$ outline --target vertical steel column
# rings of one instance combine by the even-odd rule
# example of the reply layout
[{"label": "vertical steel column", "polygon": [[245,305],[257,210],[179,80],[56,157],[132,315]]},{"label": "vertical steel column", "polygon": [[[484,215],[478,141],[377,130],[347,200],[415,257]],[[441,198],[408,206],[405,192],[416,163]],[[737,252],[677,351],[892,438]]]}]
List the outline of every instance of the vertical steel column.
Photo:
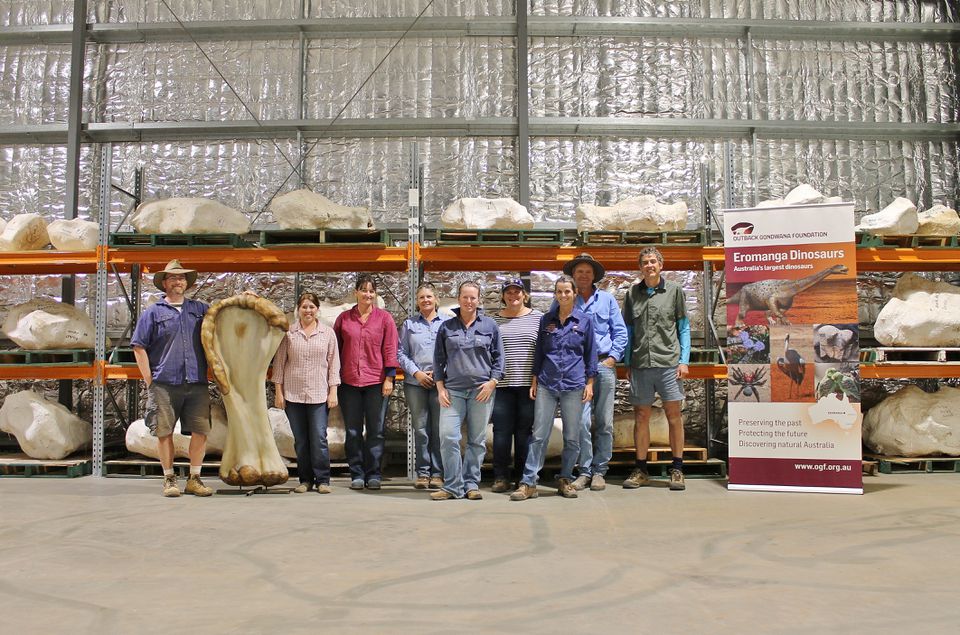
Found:
[{"label": "vertical steel column", "polygon": [[529,63],[529,43],[527,34],[528,10],[526,0],[516,2],[517,40],[516,48],[517,54],[517,113],[518,123],[517,152],[519,203],[529,208],[530,200],[529,176],[530,162],[529,109],[529,81],[528,77]]},{"label": "vertical steel column", "polygon": [[[714,305],[713,290],[713,269],[711,263],[704,261],[702,281],[703,287],[704,345],[706,349],[717,346],[713,322]],[[701,222],[707,238],[707,244],[711,243],[712,227],[713,222],[709,198],[711,175],[711,171],[708,163],[700,163],[700,174]],[[715,414],[715,401],[716,389],[715,380],[707,378],[704,382],[705,419],[705,443],[709,457],[713,457],[713,433]]]},{"label": "vertical steel column", "polygon": [[[306,71],[307,60],[306,51],[306,35],[302,30],[299,35],[299,60],[298,93],[298,116],[301,121],[305,119],[306,115],[305,109]],[[298,129],[296,138],[298,151],[297,174],[297,187],[301,190],[304,186],[304,165],[305,143],[303,132]],[[302,287],[302,272],[296,271],[294,279],[294,304],[299,299]],[[307,0],[300,0],[300,19],[306,19],[308,9]]]},{"label": "vertical steel column", "polygon": [[[408,281],[409,285],[408,314],[412,314],[417,310],[416,299],[416,290],[420,282],[420,277],[418,251],[421,240],[421,207],[420,203],[421,171],[419,159],[419,143],[414,141],[409,143],[409,153],[408,158],[409,168],[408,211]],[[415,437],[412,420],[408,406],[407,435],[407,470],[408,478],[412,480],[416,477],[415,470]]]},{"label": "vertical steel column", "polygon": [[[754,120],[758,118],[756,96],[755,75],[752,32],[747,27],[745,37],[744,50],[746,77],[746,82],[748,113],[748,118]],[[759,164],[757,154],[758,145],[756,131],[751,133],[751,181],[752,188],[751,205],[755,206],[759,201],[759,187],[758,183],[759,175]]]},{"label": "vertical steel column", "polygon": [[92,475],[96,477],[104,476],[105,417],[105,376],[107,289],[106,247],[109,233],[109,217],[111,190],[112,158],[112,144],[106,144],[101,147],[99,236],[97,253],[96,292],[95,296],[96,306],[94,319],[95,327],[95,362],[97,369],[93,390]]},{"label": "vertical steel column", "polygon": [[[135,325],[139,317],[141,309],[141,267],[138,263],[131,267],[130,281],[131,323]],[[139,418],[140,380],[127,380],[126,385],[126,392],[128,421],[132,422]],[[135,170],[134,185],[134,204],[137,208],[144,199],[145,182],[144,177],[144,168],[139,167]],[[112,172],[107,173],[108,180],[112,181]],[[108,230],[110,226],[108,217]]]}]

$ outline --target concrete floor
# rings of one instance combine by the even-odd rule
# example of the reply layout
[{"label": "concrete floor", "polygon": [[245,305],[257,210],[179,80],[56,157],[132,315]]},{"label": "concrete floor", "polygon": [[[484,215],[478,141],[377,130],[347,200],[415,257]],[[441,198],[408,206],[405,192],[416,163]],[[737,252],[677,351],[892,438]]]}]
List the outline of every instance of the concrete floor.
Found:
[{"label": "concrete floor", "polygon": [[960,474],[867,477],[865,496],[727,492],[720,481],[690,481],[684,494],[658,487],[629,491],[616,486],[568,501],[541,487],[541,498],[519,503],[485,491],[485,500],[434,502],[412,488],[388,485],[379,494],[348,492],[345,480],[334,482],[334,494],[163,499],[158,479],[0,479],[0,633],[361,633],[522,632],[526,633],[713,632],[953,632],[960,620],[960,504]]}]

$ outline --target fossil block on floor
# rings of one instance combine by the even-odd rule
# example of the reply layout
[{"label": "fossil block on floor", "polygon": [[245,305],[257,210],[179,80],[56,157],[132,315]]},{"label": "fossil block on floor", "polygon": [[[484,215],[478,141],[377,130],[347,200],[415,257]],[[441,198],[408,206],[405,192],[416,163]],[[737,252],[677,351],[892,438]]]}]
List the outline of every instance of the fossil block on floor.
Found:
[{"label": "fossil block on floor", "polygon": [[907,385],[866,412],[863,423],[863,439],[866,446],[875,453],[890,456],[924,456],[939,455],[960,456],[960,388],[942,386],[936,393],[928,393],[914,385]]},{"label": "fossil block on floor", "polygon": [[29,390],[8,395],[0,408],[0,431],[14,435],[23,451],[32,458],[48,460],[59,460],[90,444],[92,439],[92,428],[91,424],[79,418],[62,405],[45,399],[41,395]]}]

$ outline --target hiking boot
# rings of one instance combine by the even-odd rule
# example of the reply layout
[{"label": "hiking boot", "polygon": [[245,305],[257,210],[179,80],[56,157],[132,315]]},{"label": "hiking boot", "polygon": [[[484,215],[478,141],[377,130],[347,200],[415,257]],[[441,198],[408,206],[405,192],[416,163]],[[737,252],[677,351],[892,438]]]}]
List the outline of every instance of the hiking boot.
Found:
[{"label": "hiking boot", "polygon": [[565,498],[577,498],[578,496],[577,492],[569,479],[561,478],[559,481],[558,494]]},{"label": "hiking boot", "polygon": [[430,499],[439,501],[455,499],[456,497],[448,491],[442,489],[433,493],[430,495]]},{"label": "hiking boot", "polygon": [[669,471],[670,480],[669,485],[669,489],[672,491],[681,491],[685,490],[685,482],[683,473],[680,469],[672,468]]},{"label": "hiking boot", "polygon": [[480,500],[483,498],[481,492],[475,489],[471,489],[466,492],[465,498],[468,500]]},{"label": "hiking boot", "polygon": [[163,497],[180,497],[181,492],[177,484],[177,479],[176,475],[171,475],[167,476],[164,476],[162,487]]},{"label": "hiking boot", "polygon": [[640,468],[636,468],[631,473],[623,482],[623,488],[628,489],[633,489],[650,485],[650,479],[648,473]]},{"label": "hiking boot", "polygon": [[591,491],[602,491],[606,489],[605,479],[604,475],[599,474],[595,474],[592,478],[590,488]]},{"label": "hiking boot", "polygon": [[414,488],[420,490],[428,488],[430,479],[426,476],[418,476],[414,484]]},{"label": "hiking boot", "polygon": [[350,486],[349,486],[351,490],[363,490],[365,485],[363,478],[356,478],[351,480]]},{"label": "hiking boot", "polygon": [[435,490],[442,488],[443,484],[443,479],[439,476],[434,476],[429,478],[429,489]]},{"label": "hiking boot", "polygon": [[213,493],[213,489],[204,485],[198,475],[190,475],[186,483],[184,490],[184,494],[190,494],[201,497],[211,496]]},{"label": "hiking boot", "polygon": [[510,485],[509,480],[497,478],[494,482],[491,488],[491,492],[496,493],[501,493],[506,492],[510,490]]},{"label": "hiking boot", "polygon": [[373,478],[366,482],[366,488],[370,490],[381,490],[381,479]]},{"label": "hiking boot", "polygon": [[571,484],[575,490],[580,491],[585,489],[591,485],[592,480],[591,476],[582,474],[575,479]]},{"label": "hiking boot", "polygon": [[316,485],[316,492],[319,494],[328,494],[332,491],[329,484],[324,483]]},{"label": "hiking boot", "polygon": [[538,492],[536,487],[521,483],[516,491],[513,492],[510,496],[510,501],[520,501],[538,497]]},{"label": "hiking boot", "polygon": [[310,483],[301,483],[296,487],[294,488],[293,492],[299,494],[308,492],[312,487]]}]

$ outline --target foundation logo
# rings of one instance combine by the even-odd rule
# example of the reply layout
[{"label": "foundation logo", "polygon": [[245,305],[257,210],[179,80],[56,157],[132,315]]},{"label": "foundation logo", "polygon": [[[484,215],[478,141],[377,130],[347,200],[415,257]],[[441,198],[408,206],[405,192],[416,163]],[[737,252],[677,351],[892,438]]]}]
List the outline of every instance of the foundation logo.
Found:
[{"label": "foundation logo", "polygon": [[754,229],[754,224],[747,222],[740,222],[736,224],[731,228],[732,234],[736,236],[739,235],[749,235],[753,233]]}]

